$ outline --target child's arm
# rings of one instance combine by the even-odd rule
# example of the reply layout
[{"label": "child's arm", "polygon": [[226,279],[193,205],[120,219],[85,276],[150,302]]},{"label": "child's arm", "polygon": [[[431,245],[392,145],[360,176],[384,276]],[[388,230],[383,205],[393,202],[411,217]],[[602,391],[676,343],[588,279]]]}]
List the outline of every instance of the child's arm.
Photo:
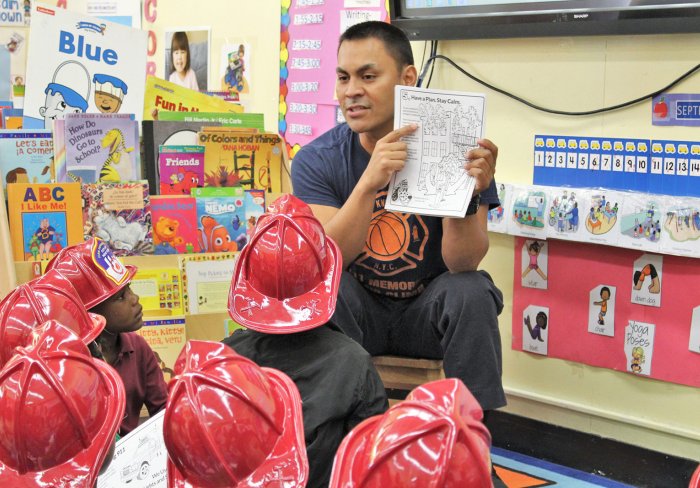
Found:
[{"label": "child's arm", "polygon": [[144,353],[142,373],[145,379],[145,390],[146,394],[144,399],[144,403],[150,415],[151,416],[157,413],[165,407],[167,399],[167,385],[164,379],[162,370],[160,368],[154,353],[149,347]]}]

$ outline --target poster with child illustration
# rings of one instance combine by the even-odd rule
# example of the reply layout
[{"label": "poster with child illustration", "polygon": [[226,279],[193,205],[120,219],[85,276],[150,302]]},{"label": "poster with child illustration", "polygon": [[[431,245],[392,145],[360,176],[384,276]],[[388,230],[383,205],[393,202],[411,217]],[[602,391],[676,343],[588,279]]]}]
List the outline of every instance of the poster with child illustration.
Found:
[{"label": "poster with child illustration", "polygon": [[634,248],[652,252],[659,251],[662,239],[662,218],[664,211],[661,200],[658,195],[639,193],[632,193],[625,195],[620,217],[619,234],[618,242],[621,247]]},{"label": "poster with child illustration", "polygon": [[488,231],[492,232],[507,233],[507,216],[510,215],[511,202],[510,201],[512,196],[513,188],[512,184],[502,183],[498,183],[498,197],[500,202],[499,206],[490,210],[487,215],[487,225]]},{"label": "poster with child illustration", "polygon": [[590,200],[590,191],[580,189],[566,188],[552,190],[550,203],[546,211],[546,220],[547,236],[558,239],[573,240],[580,241],[585,240],[585,226],[581,224],[585,213],[581,210],[586,207],[586,202]]},{"label": "poster with child illustration", "polygon": [[251,49],[249,44],[242,42],[233,42],[222,45],[221,52],[221,59],[220,63],[221,69],[221,90],[232,93],[247,94],[250,92],[250,80],[251,66],[250,62],[251,54]]},{"label": "poster with child illustration", "polygon": [[689,344],[689,350],[700,354],[700,306],[696,306],[693,310],[691,322]]},{"label": "poster with child illustration", "polygon": [[521,187],[514,190],[512,200],[512,205],[509,211],[508,233],[514,235],[533,238],[544,239],[546,236],[545,219],[545,214],[549,198],[547,190],[541,187]]},{"label": "poster with child illustration", "polygon": [[548,345],[548,334],[549,308],[535,305],[530,305],[523,311],[523,324],[522,345],[523,351],[530,352],[543,355],[547,355]]},{"label": "poster with child illustration", "polygon": [[547,258],[546,241],[534,240],[526,240],[523,245],[522,250],[522,262],[524,266],[522,274],[522,286],[529,288],[547,289]]},{"label": "poster with child illustration", "polygon": [[592,289],[589,294],[589,303],[588,330],[590,333],[614,337],[615,309],[616,287],[611,285],[599,285]]},{"label": "poster with child illustration", "polygon": [[630,320],[625,330],[624,352],[627,360],[627,372],[649,376],[651,374],[652,357],[654,346],[655,325],[636,321]]},{"label": "poster with child illustration", "polygon": [[700,199],[687,197],[681,198],[666,198],[667,206],[662,219],[663,233],[665,236],[661,245],[661,252],[673,254],[696,256],[700,253]]},{"label": "poster with child illustration", "polygon": [[165,32],[164,44],[165,48],[165,68],[164,79],[183,87],[197,91],[206,91],[208,87],[208,78],[210,61],[209,57],[210,35],[210,29],[205,27],[191,27],[189,28],[171,29]]},{"label": "poster with child illustration", "polygon": [[656,307],[661,307],[662,274],[663,262],[663,255],[643,254],[641,257],[634,261],[632,279],[632,288],[631,299],[632,303],[637,304]]},{"label": "poster with child illustration", "polygon": [[588,233],[584,235],[586,240],[597,244],[617,245],[619,234],[616,230],[618,223],[618,214],[623,197],[622,193],[609,190],[603,190],[590,192],[590,197],[586,202],[582,202],[582,206],[585,205],[583,224]]}]

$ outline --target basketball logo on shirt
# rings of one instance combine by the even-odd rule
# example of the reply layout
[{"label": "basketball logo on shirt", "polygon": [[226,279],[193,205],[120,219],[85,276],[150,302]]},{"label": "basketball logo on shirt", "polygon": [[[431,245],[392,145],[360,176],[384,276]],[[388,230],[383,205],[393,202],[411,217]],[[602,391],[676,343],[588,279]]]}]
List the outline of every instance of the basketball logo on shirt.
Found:
[{"label": "basketball logo on shirt", "polygon": [[404,270],[416,268],[418,262],[423,260],[423,250],[427,241],[427,228],[420,216],[388,211],[384,209],[386,192],[381,192],[376,196],[374,213],[370,223],[363,253],[353,264],[371,270],[379,276],[394,276]]},{"label": "basketball logo on shirt", "polygon": [[394,258],[405,251],[409,243],[409,238],[408,223],[398,215],[387,211],[384,211],[375,215],[370,222],[366,246],[373,255],[380,259]]}]

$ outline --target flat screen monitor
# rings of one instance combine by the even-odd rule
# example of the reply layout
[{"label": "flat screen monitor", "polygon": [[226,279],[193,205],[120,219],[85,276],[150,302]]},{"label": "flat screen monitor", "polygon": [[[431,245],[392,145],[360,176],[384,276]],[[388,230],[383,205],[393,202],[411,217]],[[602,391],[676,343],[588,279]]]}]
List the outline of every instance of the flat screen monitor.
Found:
[{"label": "flat screen monitor", "polygon": [[668,0],[441,0],[391,0],[391,22],[405,31],[411,40],[456,39],[590,35],[684,33],[700,32],[700,2]]}]

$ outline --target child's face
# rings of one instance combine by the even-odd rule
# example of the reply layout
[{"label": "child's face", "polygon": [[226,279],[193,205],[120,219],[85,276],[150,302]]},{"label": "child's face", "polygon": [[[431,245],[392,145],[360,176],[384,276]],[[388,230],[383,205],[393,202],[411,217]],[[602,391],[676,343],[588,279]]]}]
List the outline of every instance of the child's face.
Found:
[{"label": "child's face", "polygon": [[536,323],[541,327],[543,326],[545,321],[545,317],[543,315],[539,315],[539,313],[536,317]]},{"label": "child's face", "polygon": [[180,49],[178,49],[173,51],[172,55],[174,68],[179,73],[183,73],[187,64],[187,51]]},{"label": "child's face", "polygon": [[607,290],[603,290],[601,293],[601,298],[605,300],[608,300],[610,297],[610,292]]},{"label": "child's face", "polygon": [[143,326],[142,314],[142,307],[139,302],[139,297],[127,285],[114,295],[91,309],[91,312],[99,314],[105,317],[106,321],[105,327],[108,331],[113,333],[132,332],[138,330]]}]

